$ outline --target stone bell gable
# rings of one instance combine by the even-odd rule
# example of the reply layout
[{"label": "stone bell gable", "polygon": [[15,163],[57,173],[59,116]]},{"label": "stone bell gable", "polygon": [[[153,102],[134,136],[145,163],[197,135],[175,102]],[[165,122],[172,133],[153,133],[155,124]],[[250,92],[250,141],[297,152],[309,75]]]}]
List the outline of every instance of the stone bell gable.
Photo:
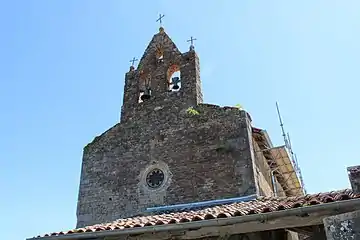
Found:
[{"label": "stone bell gable", "polygon": [[188,52],[182,54],[161,27],[159,33],[155,34],[136,68],[132,66],[125,76],[124,96],[120,122],[97,138],[84,149],[77,213],[79,227],[86,225],[142,214],[146,208],[150,207],[242,196],[258,193],[255,175],[252,131],[250,116],[243,110],[233,107],[221,107],[202,103],[202,97],[200,80],[199,59],[192,44]]},{"label": "stone bell gable", "polygon": [[155,34],[146,49],[140,61],[137,69],[131,67],[129,72],[125,76],[125,80],[123,104],[121,114],[121,121],[124,122],[136,116],[137,112],[145,110],[143,105],[149,106],[153,106],[157,104],[180,105],[190,107],[202,102],[203,98],[201,88],[199,59],[193,47],[187,52],[181,53],[174,43],[161,27],[159,33]]}]

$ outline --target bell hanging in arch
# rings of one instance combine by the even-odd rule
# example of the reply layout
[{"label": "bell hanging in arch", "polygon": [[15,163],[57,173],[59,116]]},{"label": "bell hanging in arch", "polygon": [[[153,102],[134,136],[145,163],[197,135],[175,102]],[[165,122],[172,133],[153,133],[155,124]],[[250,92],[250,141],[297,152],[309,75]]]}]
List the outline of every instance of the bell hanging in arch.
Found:
[{"label": "bell hanging in arch", "polygon": [[177,90],[181,87],[179,87],[180,79],[179,77],[173,77],[172,80],[173,87],[172,88],[173,90]]},{"label": "bell hanging in arch", "polygon": [[151,98],[151,90],[148,88],[147,88],[143,91],[143,95],[141,96],[141,100],[144,101],[145,101]]}]

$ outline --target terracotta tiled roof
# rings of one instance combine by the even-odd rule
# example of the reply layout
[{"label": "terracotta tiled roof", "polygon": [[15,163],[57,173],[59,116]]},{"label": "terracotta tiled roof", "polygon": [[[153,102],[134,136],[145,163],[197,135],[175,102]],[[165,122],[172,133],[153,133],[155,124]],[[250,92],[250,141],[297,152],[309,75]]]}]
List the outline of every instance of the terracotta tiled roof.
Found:
[{"label": "terracotta tiled roof", "polygon": [[113,222],[95,225],[63,232],[57,232],[44,235],[43,237],[78,233],[104,231],[118,230],[131,228],[142,227],[157,225],[172,224],[220,218],[229,218],[238,216],[248,215],[271,212],[280,211],[288,209],[328,203],[333,202],[360,198],[360,194],[356,194],[346,188],[345,190],[314,194],[309,194],[304,196],[294,197],[261,197],[255,200],[245,202],[241,202],[195,210],[147,216],[142,216],[117,220]]}]

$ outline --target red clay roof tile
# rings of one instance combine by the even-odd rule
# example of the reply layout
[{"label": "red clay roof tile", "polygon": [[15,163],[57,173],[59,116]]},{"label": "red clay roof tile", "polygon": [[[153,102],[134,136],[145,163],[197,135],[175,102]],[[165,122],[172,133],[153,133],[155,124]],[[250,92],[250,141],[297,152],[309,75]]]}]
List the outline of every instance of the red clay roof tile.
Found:
[{"label": "red clay roof tile", "polygon": [[55,236],[67,234],[101,231],[109,231],[119,229],[142,227],[157,225],[172,224],[221,218],[228,218],[247,215],[263,213],[286,210],[292,208],[297,208],[311,205],[324,204],[331,202],[360,198],[360,194],[354,194],[351,190],[345,189],[346,190],[336,191],[326,193],[310,194],[304,196],[294,197],[259,197],[258,199],[246,202],[241,202],[206,208],[205,209],[156,215],[148,216],[143,216],[116,220],[114,222],[89,226],[64,232],[56,232],[44,235],[43,237],[50,236]]}]

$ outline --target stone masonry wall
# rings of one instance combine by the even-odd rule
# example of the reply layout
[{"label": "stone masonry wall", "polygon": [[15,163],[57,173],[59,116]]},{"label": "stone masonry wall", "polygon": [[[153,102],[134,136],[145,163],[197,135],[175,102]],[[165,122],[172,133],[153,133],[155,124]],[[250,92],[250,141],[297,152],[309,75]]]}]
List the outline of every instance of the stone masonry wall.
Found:
[{"label": "stone masonry wall", "polygon": [[[161,29],[159,33],[154,35],[141,60],[137,69],[132,68],[125,76],[124,94],[121,118],[121,122],[132,120],[136,112],[139,100],[139,93],[146,88],[146,82],[151,89],[151,93],[152,103],[155,98],[157,102],[162,101],[166,102],[173,101],[190,106],[202,103],[203,99],[201,89],[200,70],[199,59],[194,49],[182,54],[166,33]],[[169,92],[169,84],[172,82],[171,78],[175,72],[180,72],[181,86],[180,92]],[[164,57],[160,59],[156,57],[160,54]],[[172,97],[175,93],[177,97]]]},{"label": "stone masonry wall", "polygon": [[[84,148],[77,212],[77,227],[104,222],[140,214],[148,207],[168,205],[234,197],[259,193],[257,178],[254,177],[254,153],[250,118],[247,113],[236,108],[222,108],[212,105],[203,104],[201,88],[199,59],[192,46],[188,52],[182,53],[161,27],[158,33],[153,36],[137,68],[133,66],[125,76],[124,95],[121,113],[121,121]],[[173,77],[176,72],[180,73],[180,90],[173,91]],[[150,98],[139,100],[140,95],[146,92]]]},{"label": "stone masonry wall", "polygon": [[[90,224],[109,221],[142,213],[148,207],[185,203],[207,200],[227,198],[248,195],[258,193],[254,177],[252,143],[250,119],[247,113],[236,108],[222,108],[214,105],[200,104],[194,107],[199,114],[192,114],[187,111],[189,106],[181,102],[175,101],[179,93],[171,93],[167,102],[154,100],[136,106],[131,120],[116,125],[85,147],[84,151],[77,213],[78,219],[77,227],[81,227]],[[146,183],[146,174],[154,168],[160,169],[165,173],[164,182],[158,189],[150,189]]]},{"label": "stone masonry wall", "polygon": [[353,191],[359,193],[360,193],[360,166],[354,166],[352,167],[348,167],[348,173],[351,186]]},{"label": "stone masonry wall", "polygon": [[328,217],[323,220],[326,233],[326,236],[328,240],[359,240],[360,238],[360,211],[354,211],[356,212],[351,212],[334,216]]}]

